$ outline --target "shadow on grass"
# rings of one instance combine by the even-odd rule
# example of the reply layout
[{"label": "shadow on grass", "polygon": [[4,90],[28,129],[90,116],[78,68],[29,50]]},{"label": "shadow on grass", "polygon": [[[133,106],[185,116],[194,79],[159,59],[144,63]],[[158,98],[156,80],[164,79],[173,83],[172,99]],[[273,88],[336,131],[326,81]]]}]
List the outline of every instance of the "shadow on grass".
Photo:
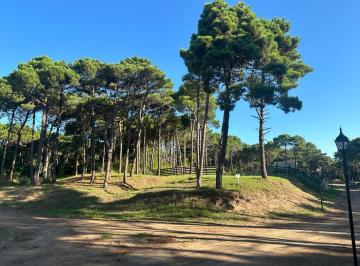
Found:
[{"label": "shadow on grass", "polygon": [[[303,209],[303,213],[289,213],[273,212],[268,215],[263,217],[235,212],[230,212],[223,206],[217,206],[216,200],[222,192],[217,191],[212,188],[203,188],[199,189],[185,188],[180,189],[168,187],[163,187],[161,191],[144,192],[135,188],[130,185],[119,182],[113,184],[120,187],[125,191],[128,192],[127,197],[117,200],[109,202],[103,202],[99,198],[69,187],[53,185],[45,185],[36,188],[37,193],[42,193],[35,199],[29,199],[34,192],[33,187],[25,187],[20,190],[12,189],[4,190],[5,200],[0,201],[0,205],[16,208],[20,208],[38,212],[44,215],[62,217],[106,218],[128,220],[149,220],[189,222],[198,221],[206,223],[220,221],[224,223],[230,222],[235,223],[264,218],[289,219],[307,220],[313,218],[315,212],[320,212],[318,208],[305,204],[300,205],[295,202],[298,206]],[[294,180],[289,179],[293,184],[306,192],[312,192]],[[73,179],[67,180],[63,182],[72,182]],[[89,186],[87,182],[81,185]],[[192,179],[186,179],[185,183]],[[315,198],[314,202],[319,203]]]},{"label": "shadow on grass", "polygon": [[[278,174],[280,173],[276,174],[276,175],[283,178],[288,180],[295,186],[304,192],[310,194],[316,198],[316,200],[311,200],[315,203],[321,204],[320,203],[321,196],[319,192],[308,186],[300,182],[297,178],[283,174]],[[335,207],[332,203],[333,201],[338,199],[344,196],[343,192],[337,189],[331,188],[327,189],[322,189],[322,191],[323,203],[325,207]]]},{"label": "shadow on grass", "polygon": [[323,211],[320,206],[318,207],[308,204],[300,204],[299,207],[304,211],[302,212],[270,212],[270,217],[274,219],[284,219],[300,221],[304,221],[308,222],[317,220],[316,214],[321,214]]},{"label": "shadow on grass", "polygon": [[132,219],[180,220],[197,218],[212,219],[234,219],[247,222],[248,218],[239,214],[228,213],[221,209],[216,207],[214,202],[218,192],[213,189],[166,190],[155,192],[140,193],[128,198],[110,202],[101,202],[98,197],[89,195],[83,192],[73,189],[60,186],[46,185],[38,188],[36,193],[40,193],[36,199],[28,199],[34,191],[32,186],[19,192],[16,188],[8,189],[3,192],[5,195],[4,200],[0,201],[0,206],[9,207],[36,212],[43,215],[61,217],[80,217],[95,218]]}]

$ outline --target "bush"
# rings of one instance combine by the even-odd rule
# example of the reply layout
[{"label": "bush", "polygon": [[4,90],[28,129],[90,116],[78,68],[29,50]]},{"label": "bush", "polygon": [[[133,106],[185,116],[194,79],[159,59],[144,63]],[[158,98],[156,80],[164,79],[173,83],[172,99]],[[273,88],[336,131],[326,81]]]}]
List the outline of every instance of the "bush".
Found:
[{"label": "bush", "polygon": [[22,185],[30,185],[31,183],[29,178],[24,176],[21,176],[18,181],[19,181],[19,184]]}]

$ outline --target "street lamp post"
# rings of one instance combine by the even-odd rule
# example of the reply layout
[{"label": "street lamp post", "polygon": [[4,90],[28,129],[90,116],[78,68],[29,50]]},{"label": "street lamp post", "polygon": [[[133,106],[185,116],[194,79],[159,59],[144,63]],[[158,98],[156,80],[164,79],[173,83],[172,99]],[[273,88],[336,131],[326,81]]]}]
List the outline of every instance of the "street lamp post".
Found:
[{"label": "street lamp post", "polygon": [[348,175],[346,157],[346,153],[348,146],[349,139],[342,133],[342,129],[340,127],[340,133],[338,137],[335,140],[339,154],[341,154],[342,155],[343,165],[345,180],[346,191],[348,210],[349,219],[351,235],[354,266],[358,266],[357,255],[355,237],[353,221],[352,210],[350,193],[349,184],[349,179]]}]

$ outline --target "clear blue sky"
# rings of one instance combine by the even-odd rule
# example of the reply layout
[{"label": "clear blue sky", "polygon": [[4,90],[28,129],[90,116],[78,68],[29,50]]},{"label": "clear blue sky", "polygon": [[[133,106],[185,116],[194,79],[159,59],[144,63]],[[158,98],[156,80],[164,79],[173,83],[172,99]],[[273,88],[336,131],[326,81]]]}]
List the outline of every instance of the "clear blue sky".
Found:
[{"label": "clear blue sky", "polygon": [[[92,57],[108,62],[117,62],[123,58],[136,55],[149,58],[171,78],[177,88],[186,69],[179,55],[179,48],[187,48],[191,34],[196,31],[197,22],[204,3],[209,1],[197,0],[156,0],[152,1],[138,0],[105,0],[101,1],[89,0],[63,0],[59,1],[37,0],[28,1],[18,0],[2,1],[1,8],[0,25],[2,30],[0,36],[0,75],[7,75],[20,63],[40,55],[47,55],[57,60],[63,59],[69,62],[82,57]],[[283,17],[291,21],[293,34],[301,37],[300,51],[305,62],[313,67],[315,71],[304,78],[295,93],[304,101],[303,109],[299,112],[286,115],[277,110],[271,110],[271,118],[267,125],[272,128],[267,140],[281,133],[298,134],[313,142],[330,155],[336,150],[333,140],[338,133],[338,129],[341,124],[345,132],[351,139],[360,136],[360,33],[360,0],[337,1],[333,0],[248,0],[244,1],[251,6],[258,16],[267,18]],[[239,136],[244,142],[257,143],[257,122],[250,116],[253,112],[245,102],[239,102],[235,111],[231,114],[230,133]],[[217,116],[221,119],[220,111]],[[232,4],[236,2],[228,0]]]}]

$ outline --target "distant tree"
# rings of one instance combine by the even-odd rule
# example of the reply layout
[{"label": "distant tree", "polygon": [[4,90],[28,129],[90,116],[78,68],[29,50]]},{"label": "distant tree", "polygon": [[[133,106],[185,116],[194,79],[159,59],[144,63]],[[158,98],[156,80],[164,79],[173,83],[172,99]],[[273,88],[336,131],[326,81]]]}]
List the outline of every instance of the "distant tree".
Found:
[{"label": "distant tree", "polygon": [[0,168],[0,177],[4,176],[3,175],[7,151],[14,123],[15,113],[17,105],[17,99],[16,95],[14,95],[11,85],[7,82],[7,80],[1,78],[0,81],[0,99],[1,107],[0,105],[2,117],[3,116],[7,117],[8,121],[8,125],[4,128],[7,132],[2,147],[2,158]]},{"label": "distant tree", "polygon": [[286,163],[287,165],[288,163],[288,149],[292,148],[293,144],[294,144],[294,140],[290,135],[286,134],[282,134],[277,137],[276,136],[273,140],[275,144],[282,148],[283,148],[284,159]]}]

